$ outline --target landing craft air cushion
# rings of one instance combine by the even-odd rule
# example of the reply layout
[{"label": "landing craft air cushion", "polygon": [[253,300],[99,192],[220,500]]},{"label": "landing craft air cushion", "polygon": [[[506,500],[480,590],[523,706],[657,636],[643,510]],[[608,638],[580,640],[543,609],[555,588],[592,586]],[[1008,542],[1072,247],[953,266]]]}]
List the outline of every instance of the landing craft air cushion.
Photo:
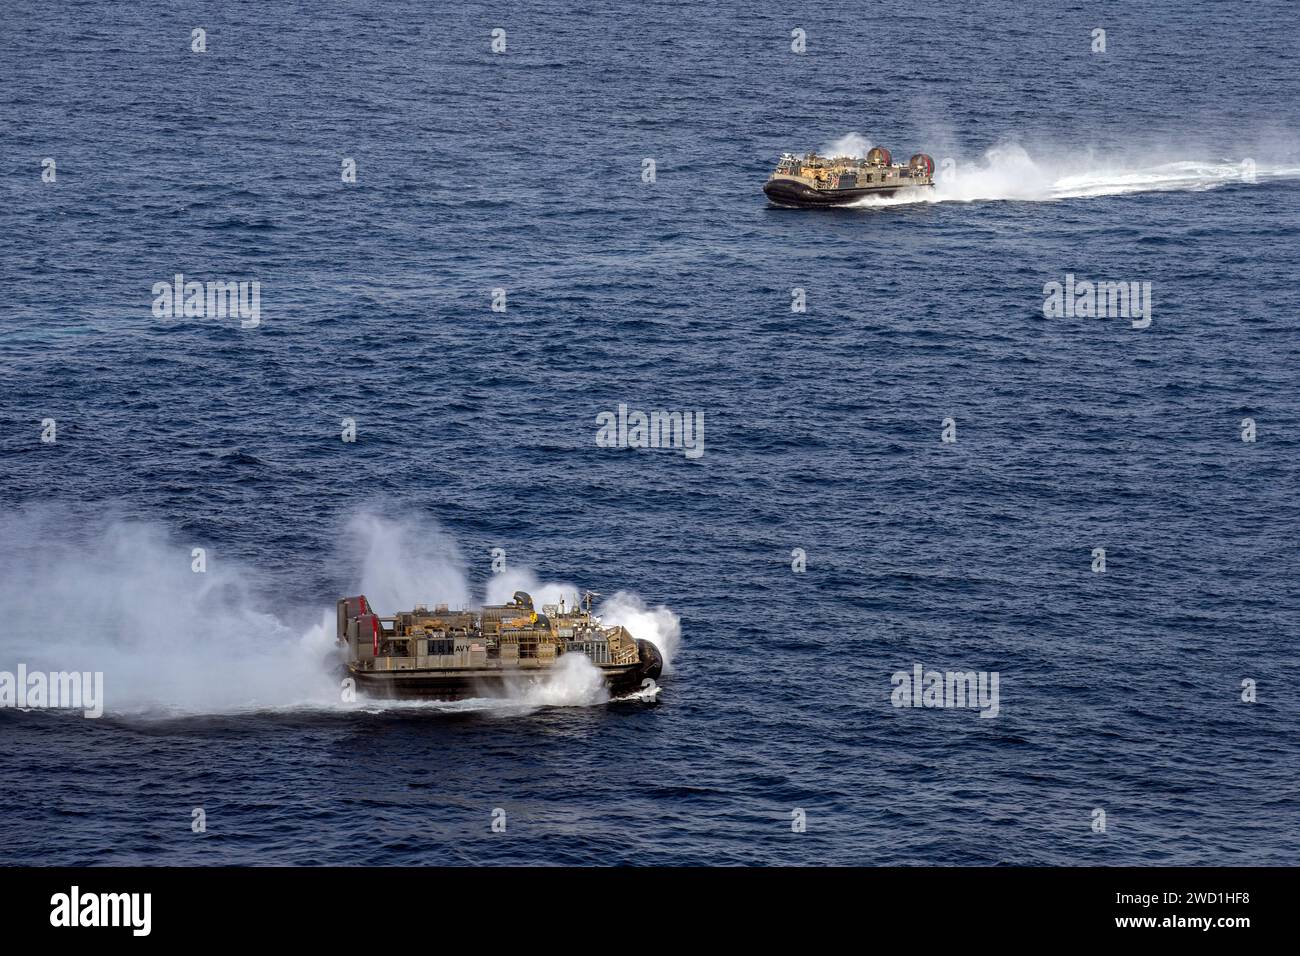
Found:
[{"label": "landing craft air cushion", "polygon": [[389,616],[378,614],[363,595],[337,601],[337,643],[344,649],[347,675],[355,680],[357,688],[374,696],[449,699],[502,695],[513,682],[543,679],[565,654],[584,654],[600,673],[612,695],[626,695],[652,685],[662,672],[663,659],[653,643],[636,639],[622,626],[605,626],[591,611],[591,592],[586,595],[584,608],[575,597],[572,604],[545,605],[539,614],[529,593],[518,590],[510,604],[483,607],[477,611],[451,610],[443,603],[430,612],[425,605]]},{"label": "landing craft air cushion", "polygon": [[868,196],[890,196],[905,191],[933,186],[934,163],[930,156],[920,153],[913,155],[906,165],[893,163],[889,150],[875,146],[862,158],[842,156],[828,158],[809,152],[803,159],[789,153],[784,154],[763,188],[770,201],[781,206],[808,208],[847,205]]}]

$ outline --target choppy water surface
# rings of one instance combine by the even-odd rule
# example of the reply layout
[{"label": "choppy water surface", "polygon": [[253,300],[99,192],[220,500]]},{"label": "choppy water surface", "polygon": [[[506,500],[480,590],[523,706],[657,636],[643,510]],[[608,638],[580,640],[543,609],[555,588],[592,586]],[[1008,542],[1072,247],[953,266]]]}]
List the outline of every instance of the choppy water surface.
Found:
[{"label": "choppy water surface", "polygon": [[[0,45],[0,666],[103,670],[105,717],[0,709],[0,860],[11,863],[1296,863],[1297,416],[1296,247],[1300,215],[1296,33],[1288,4],[1149,3],[1112,10],[1078,5],[919,7],[881,18],[852,3],[805,13],[767,4],[494,5],[40,4],[9,3]],[[380,608],[501,598],[519,587],[599,590],[635,632],[679,645],[657,699],[607,702],[578,676],[501,701],[401,705],[341,702],[328,659],[334,598],[363,589]],[[924,149],[951,173],[929,196],[812,213],[767,207],[759,187],[780,152],[826,147],[851,134],[905,156]],[[154,317],[151,287],[174,276],[260,281],[260,323]],[[596,415],[618,407],[703,412],[705,454],[596,447]],[[999,714],[891,706],[891,674],[915,666],[1000,674]],[[1043,317],[1043,287],[1068,275],[1152,284],[1152,321]],[[504,548],[511,574],[491,575],[489,549]],[[808,31],[807,54],[789,51],[794,27]],[[492,28],[506,29],[507,52],[490,52]],[[356,159],[358,183],[341,182],[342,159]],[[193,28],[206,29],[207,53],[190,52]]]}]

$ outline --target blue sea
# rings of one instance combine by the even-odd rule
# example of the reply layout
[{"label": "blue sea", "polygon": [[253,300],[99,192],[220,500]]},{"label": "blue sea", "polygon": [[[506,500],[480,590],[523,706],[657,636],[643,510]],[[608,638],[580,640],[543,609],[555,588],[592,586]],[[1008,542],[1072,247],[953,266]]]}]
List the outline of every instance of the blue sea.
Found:
[{"label": "blue sea", "polygon": [[[0,862],[8,864],[1296,865],[1300,489],[1300,32],[1288,2],[856,4],[269,2],[7,3],[0,27],[0,670],[102,672],[104,713],[0,706]],[[579,679],[494,700],[399,703],[344,699],[332,658],[334,601],[361,592],[387,614],[418,602],[478,605],[521,588],[546,598],[594,590],[598,606],[671,656],[657,692],[612,702]],[[934,189],[827,211],[775,208],[761,190],[782,152],[859,152],[872,144],[934,157]],[[702,420],[702,451],[598,443],[598,417],[620,407]],[[998,677],[996,707],[897,706],[900,682],[916,669]],[[1150,284],[1146,317],[1045,314],[1053,282]],[[157,285],[257,281],[257,318],[166,313]]]}]

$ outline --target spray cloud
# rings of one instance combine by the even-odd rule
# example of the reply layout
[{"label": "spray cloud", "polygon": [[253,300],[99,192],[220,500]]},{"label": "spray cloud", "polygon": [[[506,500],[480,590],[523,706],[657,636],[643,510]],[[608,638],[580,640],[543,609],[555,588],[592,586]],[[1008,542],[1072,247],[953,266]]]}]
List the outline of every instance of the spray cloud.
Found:
[{"label": "spray cloud", "polygon": [[[0,631],[0,670],[24,664],[31,670],[104,672],[105,710],[110,714],[193,714],[279,708],[343,709],[333,606],[312,605],[295,611],[257,592],[262,576],[257,569],[218,553],[209,554],[204,571],[195,573],[190,542],[181,542],[155,523],[110,518],[75,522],[40,510],[0,515],[0,539],[10,543],[0,554],[0,606],[7,609],[6,627]],[[389,612],[424,602],[474,605],[464,565],[453,541],[431,521],[402,521],[364,512],[349,521],[343,535],[344,571],[348,593],[366,593],[376,608]],[[584,655],[569,655],[542,681],[517,687],[511,701],[528,706],[583,706],[606,700],[599,673]],[[666,607],[647,612],[634,596],[620,594],[610,601],[611,623],[623,623],[637,637],[677,644],[676,617]],[[574,585],[541,583],[526,569],[510,570],[487,583],[487,603],[504,603],[519,589],[530,591],[538,605],[573,599]]]}]

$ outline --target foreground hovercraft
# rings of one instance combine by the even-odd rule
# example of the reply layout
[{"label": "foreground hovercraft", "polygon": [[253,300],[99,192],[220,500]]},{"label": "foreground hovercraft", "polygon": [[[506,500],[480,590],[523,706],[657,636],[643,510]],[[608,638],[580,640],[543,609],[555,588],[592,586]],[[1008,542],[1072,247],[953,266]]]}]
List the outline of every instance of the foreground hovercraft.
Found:
[{"label": "foreground hovercraft", "polygon": [[450,611],[444,603],[431,611],[423,605],[390,616],[377,614],[363,595],[337,601],[338,642],[345,650],[346,670],[358,689],[378,697],[422,697],[449,699],[502,695],[511,684],[543,678],[565,654],[585,654],[600,672],[612,695],[633,693],[651,685],[661,674],[663,663],[659,650],[648,641],[634,639],[623,626],[605,626],[591,612],[591,593],[586,594],[585,608],[577,602],[545,606],[539,615],[528,592],[518,591],[510,604],[483,607],[478,611]]},{"label": "foreground hovercraft", "polygon": [[933,186],[934,163],[930,156],[920,153],[913,155],[907,165],[893,163],[888,149],[874,147],[862,158],[840,156],[829,158],[810,153],[802,158],[789,154],[783,154],[775,170],[763,187],[768,199],[779,205],[805,208],[846,205],[868,196],[887,196],[910,190]]}]

